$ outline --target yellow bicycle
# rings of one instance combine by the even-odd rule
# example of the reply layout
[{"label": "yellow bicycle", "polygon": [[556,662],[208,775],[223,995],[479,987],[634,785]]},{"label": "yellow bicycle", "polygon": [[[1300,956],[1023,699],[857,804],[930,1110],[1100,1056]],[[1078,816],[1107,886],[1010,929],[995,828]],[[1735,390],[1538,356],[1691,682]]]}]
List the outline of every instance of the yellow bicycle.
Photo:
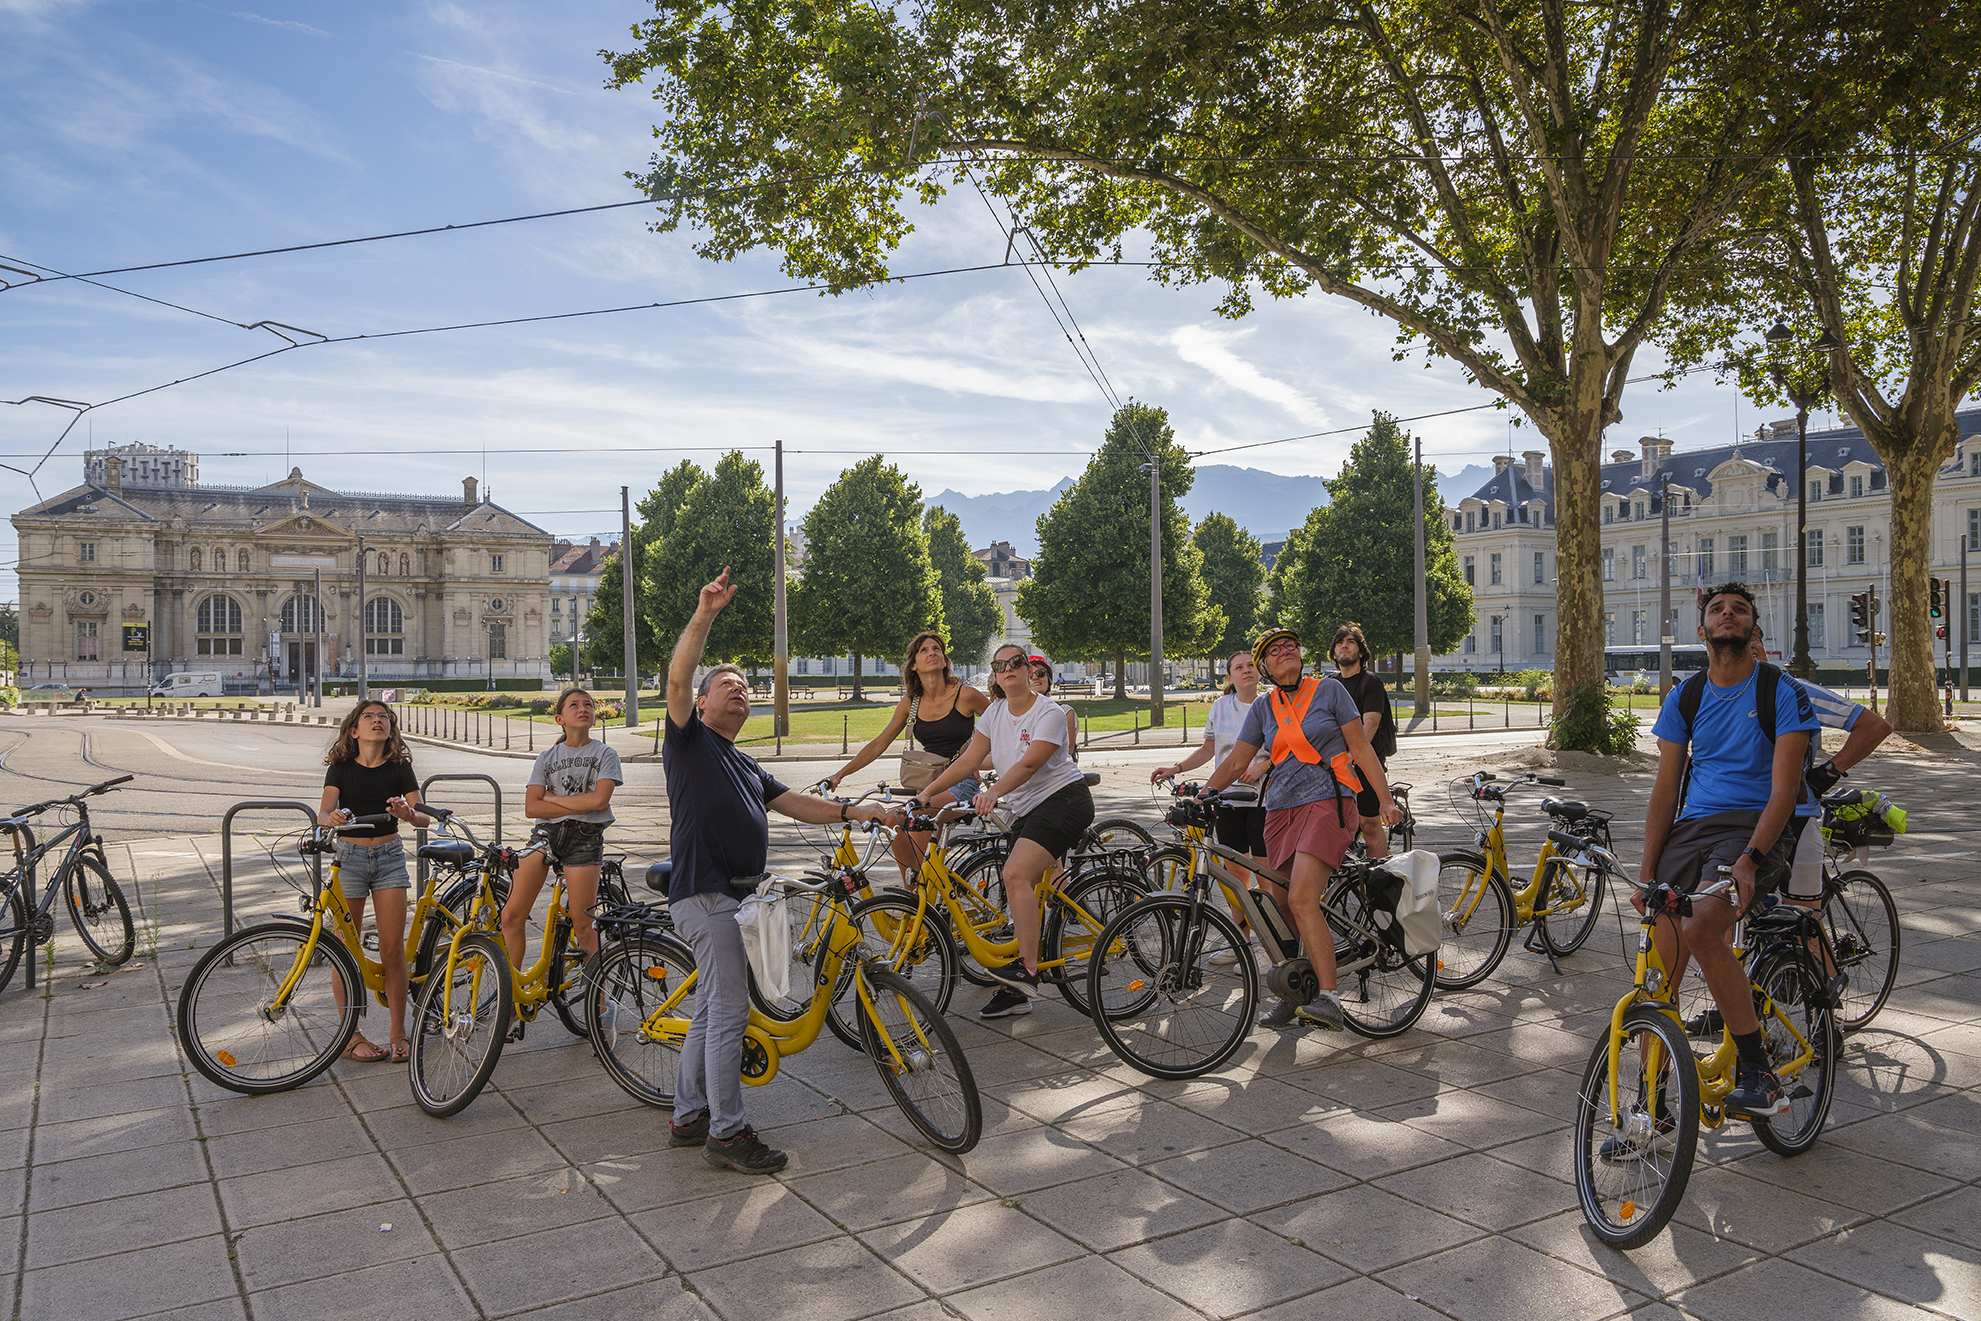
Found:
[{"label": "yellow bicycle", "polygon": [[[972,1072],[951,1029],[929,1001],[869,950],[845,909],[857,892],[841,872],[814,882],[777,878],[787,896],[831,898],[816,909],[830,916],[815,987],[846,986],[858,1028],[858,1039],[890,1095],[918,1130],[944,1151],[961,1154],[975,1147],[982,1129],[981,1103]],[[628,1093],[651,1107],[672,1108],[681,1050],[696,1009],[697,967],[689,945],[655,919],[654,924],[629,931],[602,948],[589,974],[586,1001],[592,1045],[607,1073]],[[785,1057],[807,1049],[820,1037],[833,998],[815,993],[802,1016],[781,1020],[762,1013],[760,997],[753,995],[743,1050],[742,1081],[753,1086],[770,1082]]]},{"label": "yellow bicycle", "polygon": [[[1528,772],[1506,783],[1484,771],[1454,782],[1477,807],[1476,849],[1441,852],[1438,899],[1443,922],[1442,942],[1437,958],[1436,985],[1451,991],[1475,986],[1495,970],[1506,955],[1516,929],[1531,928],[1526,947],[1545,954],[1558,973],[1558,956],[1578,950],[1592,933],[1603,911],[1606,892],[1602,874],[1561,855],[1551,841],[1544,841],[1529,880],[1518,891],[1512,887],[1503,824],[1507,794],[1528,786],[1562,787],[1565,781]],[[1572,800],[1548,797],[1540,803],[1553,828],[1607,848],[1611,814]]]},{"label": "yellow bicycle", "polygon": [[[1697,1054],[1652,936],[1659,920],[1687,916],[1696,901],[1732,894],[1731,868],[1721,867],[1722,880],[1691,896],[1661,884],[1638,886],[1644,900],[1633,987],[1615,1005],[1607,1029],[1588,1060],[1578,1093],[1574,1128],[1576,1185],[1582,1212],[1595,1233],[1613,1246],[1633,1249],[1662,1230],[1683,1198],[1701,1126],[1718,1129],[1729,1120],[1722,1104],[1735,1085],[1737,1047],[1724,1028],[1707,1054]],[[1813,1145],[1826,1119],[1834,1089],[1838,1033],[1834,1029],[1835,988],[1808,947],[1821,929],[1821,917],[1797,905],[1782,903],[1750,914],[1732,930],[1736,954],[1744,957],[1770,1068],[1784,1085],[1785,1112],[1752,1121],[1759,1141],[1781,1156],[1796,1156]],[[1564,832],[1551,832],[1551,842],[1605,875],[1622,873],[1611,851]]]}]

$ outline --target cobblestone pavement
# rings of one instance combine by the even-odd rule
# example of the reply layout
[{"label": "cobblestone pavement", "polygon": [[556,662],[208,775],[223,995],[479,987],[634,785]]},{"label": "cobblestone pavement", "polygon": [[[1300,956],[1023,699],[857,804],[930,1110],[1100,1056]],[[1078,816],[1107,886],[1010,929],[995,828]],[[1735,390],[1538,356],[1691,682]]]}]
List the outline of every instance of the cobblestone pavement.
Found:
[{"label": "cobblestone pavement", "polygon": [[[665,1115],[636,1105],[548,1015],[504,1055],[489,1090],[454,1120],[429,1120],[412,1104],[403,1067],[345,1062],[298,1092],[252,1099],[217,1090],[186,1068],[172,1037],[171,1008],[187,968],[218,935],[216,838],[113,830],[112,863],[140,903],[140,952],[124,970],[95,974],[65,926],[32,994],[17,976],[0,996],[0,1311],[21,1318],[286,1317],[931,1318],[1013,1321],[1036,1316],[1462,1318],[1467,1321],[1654,1316],[1981,1314],[1981,845],[1974,841],[1976,752],[1949,738],[1877,758],[1854,780],[1887,789],[1913,810],[1913,833],[1872,863],[1897,894],[1905,940],[1900,988],[1874,1026],[1852,1038],[1830,1127],[1810,1153],[1790,1162],[1764,1152],[1741,1125],[1704,1138],[1684,1206],[1668,1232],[1630,1255],[1596,1245],[1575,1207],[1567,1126],[1577,1073],[1626,977],[1619,922],[1609,921],[1559,975],[1518,946],[1481,989],[1437,997],[1419,1028],[1394,1041],[1258,1032],[1229,1068],[1191,1083],[1153,1082],[1116,1062],[1087,1022],[1050,997],[1031,1016],[984,1025],[965,986],[950,1016],[985,1095],[985,1138],[960,1160],[921,1146],[863,1058],[824,1038],[747,1098],[753,1123],[793,1157],[782,1176],[750,1180],[666,1147]],[[215,810],[174,793],[267,795],[268,781],[190,740],[141,764],[139,743],[75,744],[81,721],[0,754],[8,773],[74,784],[141,767],[140,791],[188,817]],[[1422,845],[1462,844],[1467,834],[1434,788],[1460,770],[1516,764],[1532,750],[1484,738],[1412,741],[1394,775],[1417,783]],[[1648,774],[1564,771],[1581,798],[1618,811],[1620,852],[1634,859]],[[1145,753],[1108,762],[1104,810],[1151,810]],[[249,918],[294,902],[245,866],[240,910]],[[628,787],[629,818],[656,827],[654,766]],[[1516,866],[1540,839],[1529,808],[1508,813]],[[316,735],[268,765],[306,772]]]}]

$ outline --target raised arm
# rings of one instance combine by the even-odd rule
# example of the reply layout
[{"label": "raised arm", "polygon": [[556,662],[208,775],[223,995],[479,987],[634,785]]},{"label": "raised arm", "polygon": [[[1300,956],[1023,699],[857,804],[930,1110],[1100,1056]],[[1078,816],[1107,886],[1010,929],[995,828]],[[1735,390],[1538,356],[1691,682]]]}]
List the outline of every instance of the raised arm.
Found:
[{"label": "raised arm", "polygon": [[667,684],[667,707],[669,720],[676,728],[685,729],[693,715],[695,698],[693,676],[702,656],[713,620],[734,596],[739,587],[729,583],[730,570],[726,565],[718,578],[701,589],[697,609],[680,635],[670,661]]}]

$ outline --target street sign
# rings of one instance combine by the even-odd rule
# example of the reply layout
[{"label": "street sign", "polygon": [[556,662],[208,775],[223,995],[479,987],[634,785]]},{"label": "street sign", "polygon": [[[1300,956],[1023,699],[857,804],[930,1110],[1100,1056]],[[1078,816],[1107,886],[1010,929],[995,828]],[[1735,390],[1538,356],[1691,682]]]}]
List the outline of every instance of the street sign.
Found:
[{"label": "street sign", "polygon": [[123,651],[128,652],[147,652],[150,648],[149,634],[151,629],[148,625],[126,624],[123,628]]}]

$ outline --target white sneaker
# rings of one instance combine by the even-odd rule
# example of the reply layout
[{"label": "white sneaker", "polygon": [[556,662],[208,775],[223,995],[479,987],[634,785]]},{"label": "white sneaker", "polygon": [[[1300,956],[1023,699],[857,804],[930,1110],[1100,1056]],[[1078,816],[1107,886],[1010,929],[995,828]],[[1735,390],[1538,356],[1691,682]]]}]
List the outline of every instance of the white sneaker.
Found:
[{"label": "white sneaker", "polygon": [[1209,966],[1222,968],[1235,966],[1239,958],[1238,951],[1234,948],[1226,947],[1210,955],[1206,961]]}]

